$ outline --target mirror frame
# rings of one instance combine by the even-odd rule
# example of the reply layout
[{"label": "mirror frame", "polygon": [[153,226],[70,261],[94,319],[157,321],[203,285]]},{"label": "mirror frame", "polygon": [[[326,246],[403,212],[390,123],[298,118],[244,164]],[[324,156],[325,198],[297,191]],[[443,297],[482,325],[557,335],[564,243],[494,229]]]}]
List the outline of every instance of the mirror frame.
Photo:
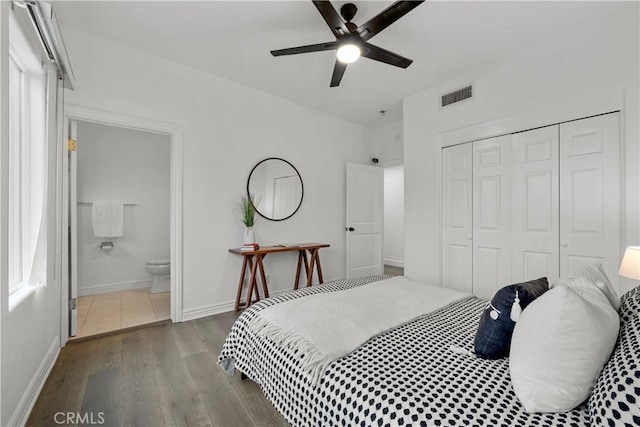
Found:
[{"label": "mirror frame", "polygon": [[250,187],[251,177],[256,168],[266,161],[273,160],[278,160],[284,162],[290,166],[294,170],[298,177],[300,181],[301,187],[301,195],[300,200],[295,210],[291,214],[286,217],[282,218],[271,218],[266,216],[256,208],[256,212],[262,217],[268,220],[273,221],[282,221],[292,217],[300,208],[302,204],[304,197],[304,186],[302,178],[299,172],[295,166],[290,162],[284,159],[276,157],[270,157],[262,160],[255,165],[251,170],[247,179],[246,190],[247,188],[247,196],[253,204],[253,200],[251,198]]}]

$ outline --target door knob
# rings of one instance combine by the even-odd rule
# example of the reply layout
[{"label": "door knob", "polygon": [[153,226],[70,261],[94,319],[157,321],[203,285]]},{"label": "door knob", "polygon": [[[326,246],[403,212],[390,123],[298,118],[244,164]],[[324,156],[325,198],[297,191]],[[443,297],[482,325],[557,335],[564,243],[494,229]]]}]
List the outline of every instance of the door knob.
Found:
[{"label": "door knob", "polygon": [[559,244],[563,247],[567,247],[568,246],[568,242],[563,241],[564,242],[562,242]]},{"label": "door knob", "polygon": [[470,233],[468,236],[467,234],[467,239],[470,240],[472,240],[472,236]]},{"label": "door knob", "polygon": [[346,231],[350,231],[351,232],[356,230],[352,227],[348,227],[347,229],[346,227]]}]

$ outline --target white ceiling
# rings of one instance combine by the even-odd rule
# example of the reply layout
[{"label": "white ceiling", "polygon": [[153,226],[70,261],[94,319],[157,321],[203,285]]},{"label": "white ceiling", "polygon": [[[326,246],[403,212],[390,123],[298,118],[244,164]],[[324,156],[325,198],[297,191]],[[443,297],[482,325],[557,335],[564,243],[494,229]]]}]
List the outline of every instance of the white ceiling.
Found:
[{"label": "white ceiling", "polygon": [[[569,2],[484,1],[462,2],[427,1],[376,36],[369,42],[414,60],[413,64],[405,70],[363,58],[349,66],[339,87],[329,88],[336,52],[330,51],[274,58],[269,54],[270,50],[335,40],[333,36],[311,1],[202,1],[198,2],[144,1],[140,2],[88,1],[56,1],[54,7],[63,32],[66,26],[72,26],[286,99],[362,124],[379,124],[401,118],[401,98],[473,69],[482,68],[522,49],[552,38],[562,41],[579,33],[586,35],[611,23],[624,11],[612,2],[573,1]],[[356,1],[359,10],[353,22],[361,24],[388,6],[392,1]],[[337,10],[346,1],[333,1]],[[379,113],[380,109],[389,111],[384,119]]]}]

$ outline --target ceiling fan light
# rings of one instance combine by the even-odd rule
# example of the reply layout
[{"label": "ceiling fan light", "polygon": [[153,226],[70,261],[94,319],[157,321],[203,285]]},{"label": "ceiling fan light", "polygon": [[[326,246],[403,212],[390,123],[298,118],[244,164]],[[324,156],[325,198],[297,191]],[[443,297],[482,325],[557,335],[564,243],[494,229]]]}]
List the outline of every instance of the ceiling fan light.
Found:
[{"label": "ceiling fan light", "polygon": [[354,44],[348,43],[340,46],[337,51],[337,59],[341,62],[348,64],[355,62],[361,55],[361,51],[359,47]]}]

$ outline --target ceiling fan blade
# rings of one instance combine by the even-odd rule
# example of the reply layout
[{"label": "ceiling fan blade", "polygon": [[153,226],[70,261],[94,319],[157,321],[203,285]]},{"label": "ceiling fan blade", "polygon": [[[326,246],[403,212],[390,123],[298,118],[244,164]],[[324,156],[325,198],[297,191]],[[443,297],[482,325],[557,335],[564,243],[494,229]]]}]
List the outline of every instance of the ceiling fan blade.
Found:
[{"label": "ceiling fan blade", "polygon": [[329,42],[310,45],[288,48],[276,50],[272,50],[271,53],[274,56],[291,55],[305,53],[323,51],[329,50],[336,49],[337,42]]},{"label": "ceiling fan blade", "polygon": [[357,28],[357,31],[360,35],[363,41],[367,41],[409,12],[424,2],[426,0],[419,0],[415,1],[397,1],[380,13],[368,21]]},{"label": "ceiling fan blade", "polygon": [[339,86],[341,80],[347,67],[347,64],[341,62],[336,59],[336,60],[332,77],[330,85],[330,87],[335,87]]},{"label": "ceiling fan blade", "polygon": [[367,58],[402,68],[407,68],[413,61],[413,60],[403,57],[395,53],[386,50],[377,46],[365,42],[365,44],[362,55]]},{"label": "ceiling fan blade", "polygon": [[338,13],[329,1],[313,0],[314,4],[322,16],[336,38],[339,38],[350,33],[347,28],[344,22]]}]

